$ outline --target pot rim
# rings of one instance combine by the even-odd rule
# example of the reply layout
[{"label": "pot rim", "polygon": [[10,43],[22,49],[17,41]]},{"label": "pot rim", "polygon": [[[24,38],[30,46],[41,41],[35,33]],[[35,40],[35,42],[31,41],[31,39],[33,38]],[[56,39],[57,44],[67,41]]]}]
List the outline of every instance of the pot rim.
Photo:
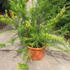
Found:
[{"label": "pot rim", "polygon": [[44,46],[41,48],[34,48],[29,46],[26,48],[33,50],[42,50],[46,48],[48,46]]}]

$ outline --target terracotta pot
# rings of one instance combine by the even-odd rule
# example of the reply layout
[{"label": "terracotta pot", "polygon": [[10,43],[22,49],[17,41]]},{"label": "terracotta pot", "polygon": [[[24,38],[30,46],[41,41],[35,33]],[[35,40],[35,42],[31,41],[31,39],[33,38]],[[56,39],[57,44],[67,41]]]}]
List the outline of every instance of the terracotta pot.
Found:
[{"label": "terracotta pot", "polygon": [[36,48],[28,47],[28,51],[30,55],[32,60],[39,60],[43,58],[44,57],[45,47],[40,48]]}]

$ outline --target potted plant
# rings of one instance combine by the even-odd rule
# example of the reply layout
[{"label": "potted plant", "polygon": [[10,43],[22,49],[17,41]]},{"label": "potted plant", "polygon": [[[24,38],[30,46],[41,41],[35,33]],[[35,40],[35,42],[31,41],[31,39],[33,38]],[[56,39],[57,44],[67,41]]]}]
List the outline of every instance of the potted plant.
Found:
[{"label": "potted plant", "polygon": [[19,37],[21,41],[21,44],[25,46],[27,46],[27,48],[32,60],[39,60],[43,58],[46,47],[47,49],[49,45],[52,45],[58,42],[59,43],[65,45],[64,38],[59,36],[57,36],[53,34],[52,34],[46,30],[49,30],[49,28],[47,29],[45,28],[46,26],[42,24],[39,25],[35,24],[30,24],[27,20],[25,24],[21,24],[18,29]]},{"label": "potted plant", "polygon": [[[22,27],[20,26],[18,29],[18,32],[19,32],[19,37],[20,37],[23,46],[24,45],[27,46],[28,50],[31,56],[31,57],[34,60],[34,59],[41,59],[43,56],[44,55],[44,50],[46,46],[46,35],[45,34],[46,34],[45,30],[43,30],[44,28],[41,25],[39,27],[36,24],[31,24],[26,22]],[[20,27],[21,27],[21,28]],[[21,36],[22,35],[22,36]]]},{"label": "potted plant", "polygon": [[[63,44],[66,46],[64,40],[64,38],[57,35],[56,36],[54,32],[53,34],[53,31],[52,26],[53,26],[58,22],[65,12],[66,10],[66,8],[64,4],[65,0],[60,4],[62,5],[63,3],[63,7],[57,12],[59,13],[56,13],[57,7],[55,4],[52,10],[53,10],[51,13],[51,7],[54,5],[52,4],[56,2],[55,1],[51,2],[48,0],[42,0],[36,2],[38,3],[35,3],[35,6],[33,2],[32,2],[34,6],[31,8],[29,13],[27,12],[26,5],[26,1],[24,0],[18,0],[20,1],[16,0],[17,1],[13,0],[10,0],[11,8],[15,13],[15,16],[12,16],[12,18],[7,17],[3,16],[0,17],[0,21],[11,23],[15,23],[12,25],[14,25],[18,33],[18,36],[22,45],[27,47],[30,55],[32,56],[30,57],[34,60],[37,60],[42,59],[43,55],[44,57],[44,53],[45,47],[46,47],[50,45],[52,45],[58,42],[58,43]],[[45,12],[50,11],[47,13]],[[58,1],[60,0],[56,0]],[[55,15],[52,15],[53,14]]]}]

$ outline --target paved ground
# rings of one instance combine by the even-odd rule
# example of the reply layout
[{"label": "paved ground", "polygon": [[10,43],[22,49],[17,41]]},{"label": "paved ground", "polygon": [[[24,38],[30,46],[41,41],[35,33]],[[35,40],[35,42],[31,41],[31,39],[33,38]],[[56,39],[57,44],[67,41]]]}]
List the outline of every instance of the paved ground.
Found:
[{"label": "paved ground", "polygon": [[69,55],[61,52],[51,51],[53,52],[50,51],[48,52],[47,52],[45,56],[42,60],[38,61],[31,61],[30,64],[29,70],[70,70],[70,53]]},{"label": "paved ground", "polygon": [[0,70],[18,70],[16,67],[17,63],[21,62],[20,61],[19,55],[18,57],[17,54],[15,51],[0,51]]},{"label": "paved ground", "polygon": [[[49,50],[48,53],[47,51],[45,56],[42,60],[36,61],[30,61],[29,64],[29,70],[70,70],[70,54],[68,54],[61,52],[53,51]],[[20,56],[16,54],[18,53],[14,50],[18,49],[18,48],[17,44],[18,46],[18,42],[15,46],[11,46],[11,45],[4,48],[0,49],[0,70],[17,70],[16,65],[17,63],[21,61],[20,58]],[[0,34],[0,42],[4,42],[9,39],[11,38],[9,37],[11,37],[15,34],[12,32],[7,32]]]},{"label": "paved ground", "polygon": [[[15,44],[17,45],[9,45],[3,48],[0,48],[0,70],[19,70],[16,68],[16,64],[20,62],[21,62],[21,61],[20,57],[16,51],[18,49],[18,45],[17,47],[18,43]],[[0,42],[4,42],[3,43],[5,42],[12,37],[14,36],[12,35],[16,34],[12,32],[14,31],[6,31],[8,32],[1,33],[0,36]]]}]

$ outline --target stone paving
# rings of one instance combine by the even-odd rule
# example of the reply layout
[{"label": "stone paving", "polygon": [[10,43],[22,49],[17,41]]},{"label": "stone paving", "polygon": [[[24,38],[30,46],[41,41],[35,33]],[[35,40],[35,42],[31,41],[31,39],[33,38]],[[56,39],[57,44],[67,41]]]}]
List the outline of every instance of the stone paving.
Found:
[{"label": "stone paving", "polygon": [[[46,53],[45,57],[41,60],[40,61],[32,61],[30,62],[29,70],[70,70],[70,54],[66,54],[61,52],[52,51],[52,52],[51,51]],[[51,53],[50,52],[51,52]]]},{"label": "stone paving", "polygon": [[[41,60],[37,61],[29,61],[29,70],[70,70],[70,54],[65,53],[52,50],[48,50],[50,51],[46,51],[45,57]],[[7,46],[5,47],[0,49],[0,70],[17,70],[16,65],[18,62],[21,62],[20,55],[17,55],[17,52],[14,50],[18,49],[17,45],[19,44],[14,45],[16,46],[9,45],[11,46]],[[13,32],[6,32],[1,34],[0,35],[0,42],[4,42],[12,37],[14,34]]]}]

